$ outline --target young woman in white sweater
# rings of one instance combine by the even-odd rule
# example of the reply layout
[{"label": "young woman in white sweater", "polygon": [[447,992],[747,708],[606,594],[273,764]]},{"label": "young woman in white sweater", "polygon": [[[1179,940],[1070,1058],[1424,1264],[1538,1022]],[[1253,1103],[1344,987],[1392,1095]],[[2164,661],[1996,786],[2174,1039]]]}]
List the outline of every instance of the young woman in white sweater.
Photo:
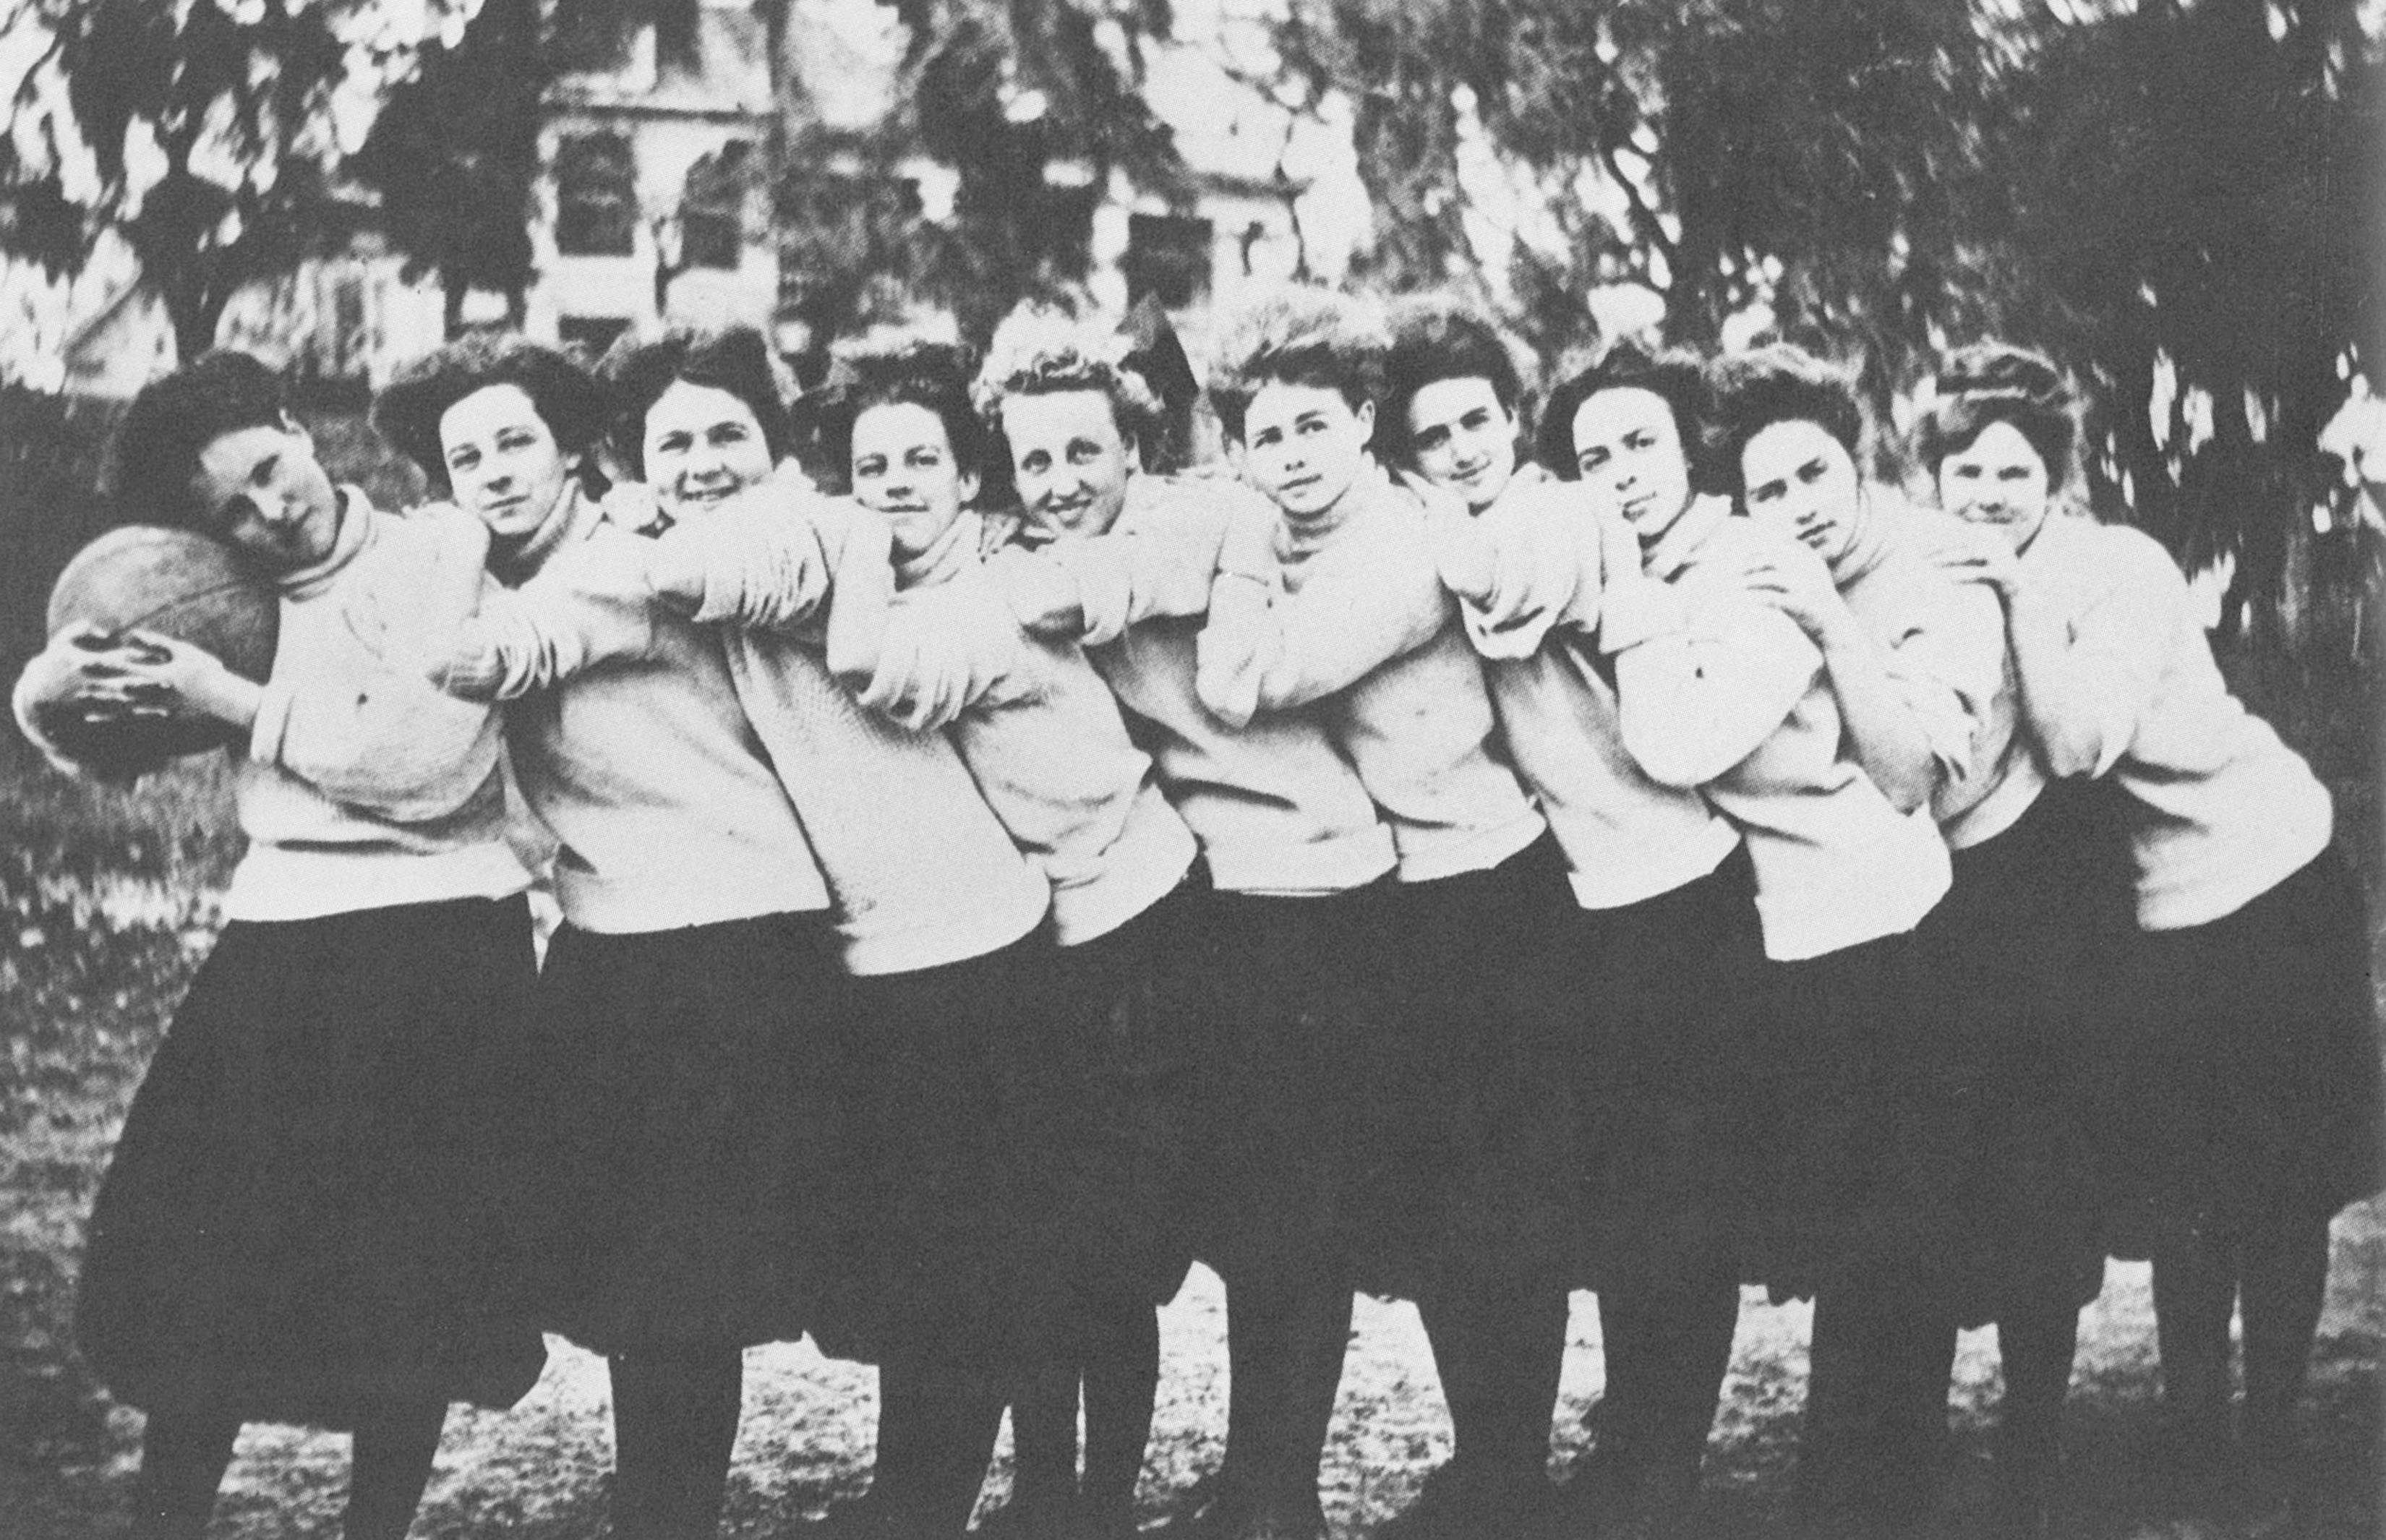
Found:
[{"label": "young woman in white sweater", "polygon": [[1994,573],[2003,550],[1938,510],[1913,507],[1866,473],[1874,434],[1849,375],[1796,347],[1774,345],[1715,360],[1719,458],[1749,518],[1799,539],[1818,559],[1790,606],[1826,654],[1852,738],[1875,779],[1902,797],[1925,797],[1953,852],[1953,888],[1915,933],[1916,1011],[1889,1038],[1883,1141],[1852,1265],[1817,1301],[1809,1428],[1837,1430],[1841,1450],[1810,1440],[1814,1481],[1890,1516],[1927,1513],[1936,1501],[1946,1429],[1946,1390],[1959,1327],[1997,1323],[2006,1388],[2000,1415],[1995,1521],[2001,1534],[2045,1534],[2079,1308],[2098,1293],[2103,1272],[2088,1156],[2082,1023],[2094,941],[2111,908],[2100,800],[2080,785],[2050,788],[2016,714]]},{"label": "young woman in white sweater", "polygon": [[1199,692],[1214,716],[1236,724],[1279,710],[1317,710],[1390,826],[1400,860],[1379,942],[1388,995],[1369,1037],[1352,1045],[1331,1092],[1346,1122],[1344,1254],[1359,1286],[1415,1298],[1450,1389],[1458,1453],[1419,1523],[1472,1534],[1531,1523],[1546,1502],[1549,1420],[1563,1339],[1569,1116],[1560,1027],[1542,1008],[1549,954],[1571,902],[1563,854],[1504,757],[1480,665],[1436,571],[1430,510],[1370,453],[1389,333],[1363,304],[1321,289],[1295,289],[1257,300],[1224,322],[1211,392],[1237,468],[1272,506],[1238,518],[1224,538],[1199,645]]},{"label": "young woman in white sweater", "polygon": [[[1564,851],[1575,903],[1548,986],[1575,1084],[1589,1266],[1576,1276],[1598,1291],[1606,1372],[1591,1473],[1602,1521],[1667,1534],[1695,1532],[1700,1461],[1728,1358],[1739,1295],[1730,1221],[1734,1195],[1715,1159],[1736,1136],[1738,1104],[1701,1070],[1706,1044],[1740,1012],[1757,932],[1751,870],[1739,832],[1695,790],[1661,785],[1643,772],[1623,745],[1614,670],[1597,647],[1597,514],[1590,490],[1519,461],[1521,382],[1504,344],[1485,321],[1445,302],[1416,301],[1396,311],[1386,406],[1392,460],[1465,501],[1472,527],[1451,534],[1442,566],[1478,652],[1509,755]],[[1538,535],[1590,558],[1539,596],[1526,593]],[[1530,620],[1502,627],[1494,608],[1503,597],[1530,609]]]},{"label": "young woman in white sweater", "polygon": [[[661,535],[546,564],[538,580],[484,605],[458,657],[463,679],[553,712],[650,652],[652,636],[686,631],[722,648],[731,698],[788,803],[834,908],[823,930],[845,983],[781,992],[781,1009],[801,1012],[802,1102],[790,1121],[806,1159],[752,1163],[763,1171],[794,1173],[808,1200],[797,1234],[757,1226],[754,1238],[800,1272],[808,1300],[803,1323],[827,1351],[880,1365],[880,1443],[871,1497],[835,1521],[864,1534],[958,1534],[973,1507],[999,1419],[1031,1253],[1021,1229],[1017,1162],[1005,1159],[1016,1041],[1046,997],[1037,933],[1049,887],[1019,856],[945,737],[900,729],[856,705],[828,671],[817,626],[805,629],[826,590],[809,484],[769,477],[782,426],[767,351],[755,332],[627,339],[608,359],[616,451],[633,470],[652,470]],[[800,566],[781,626],[710,624],[751,615],[745,554],[757,549],[774,595],[785,562]]]},{"label": "young woman in white sweater", "polygon": [[1320,1109],[1327,1080],[1367,1019],[1375,983],[1367,960],[1394,844],[1356,774],[1312,710],[1285,710],[1234,726],[1211,714],[1196,691],[1198,639],[1227,524],[1257,497],[1230,476],[1149,474],[1140,463],[1163,436],[1153,399],[1103,330],[1030,314],[1006,325],[980,383],[980,400],[1007,442],[1025,513],[1051,540],[1031,559],[1013,546],[999,564],[1012,607],[1039,633],[1078,644],[1114,692],[1136,742],[1150,754],[1166,796],[1199,839],[1206,886],[1175,906],[1169,942],[1154,958],[1159,1003],[1185,1041],[1174,1049],[1187,1083],[1185,1183],[1162,1230],[1180,1232],[1226,1283],[1231,1389],[1225,1467],[1197,1517],[1205,1533],[1230,1534],[1280,1520],[1296,1527],[1315,1521],[1317,1452],[1333,1403],[1347,1328],[1348,1288],[1323,1275],[1332,1246],[1337,1148]]},{"label": "young woman in white sweater", "polygon": [[1947,509],[2000,537],[2018,558],[2004,579],[2022,719],[2048,781],[2099,780],[2116,788],[2134,884],[2136,926],[2093,1019],[2103,1062],[2094,1115],[2114,1251],[2153,1258],[2166,1406],[2176,1420],[2181,1478],[2204,1489],[2231,1469],[2229,1353],[2232,1307],[2243,1312],[2242,1447],[2256,1491],[2274,1500],[2293,1490],[2296,1414],[2323,1295],[2333,1212],[2381,1186],[2379,1062],[2361,889],[2331,843],[2331,798],[2304,761],[2229,691],[2180,570],[2155,542],[2131,528],[2097,522],[2062,497],[2074,429],[2070,394],[2048,360],[2019,349],[1986,344],[1950,357],[1917,434],[1919,456]]},{"label": "young woman in white sweater", "polygon": [[[1005,601],[998,569],[1027,554],[1017,518],[968,507],[993,446],[971,407],[963,355],[948,344],[920,344],[846,357],[813,413],[824,481],[851,485],[859,510],[839,520],[820,510],[836,553],[825,630],[829,666],[872,708],[924,730],[944,729],[1012,840],[1052,886],[1053,990],[1002,1051],[997,1068],[1008,1094],[1001,1158],[1016,1167],[1015,1222],[1030,1252],[1011,1370],[1017,1459],[1009,1522],[1033,1534],[1128,1534],[1158,1379],[1157,1305],[1173,1296],[1187,1269],[1173,1183],[1154,1171],[1171,1156],[1136,1137],[1155,1113],[1157,1055],[1179,1049],[1149,997],[1152,957],[1174,939],[1180,892],[1197,854],[1194,837],[1162,795],[1149,757],[1131,742],[1110,691],[1074,640],[1031,635]],[[760,596],[777,564],[762,562],[739,583],[760,612],[792,601]],[[1088,1461],[1080,1490],[1075,1430],[1080,1379],[1086,1387]]]},{"label": "young woman in white sweater", "polygon": [[525,871],[507,843],[496,722],[488,709],[448,699],[360,643],[352,615],[386,612],[432,635],[471,611],[478,552],[452,546],[437,524],[391,517],[328,479],[267,367],[242,354],[215,353],[143,390],[118,433],[119,494],[128,516],[190,528],[227,543],[280,595],[271,676],[256,684],[190,644],[151,636],[89,649],[69,633],[29,666],[15,695],[19,720],[37,743],[44,703],[89,696],[220,720],[237,735],[236,811],[248,842],[224,900],[227,924],[183,1000],[134,1100],[90,1223],[75,1326],[80,1347],[118,1398],[147,1412],[132,1533],[141,1540],[198,1540],[244,1421],[289,1421],[351,1430],[355,1441],[345,1533],[354,1540],[400,1540],[417,1509],[451,1399],[509,1407],[536,1381],[545,1356],[521,1277],[523,1227],[538,1211],[514,1133],[534,1113],[519,1055],[534,971]]},{"label": "young woman in white sweater", "polygon": [[[743,1348],[802,1334],[822,1308],[843,1190],[832,1041],[846,1007],[827,886],[797,813],[745,716],[721,639],[646,595],[651,506],[609,507],[590,493],[591,457],[607,424],[605,394],[579,366],[539,345],[507,338],[457,343],[407,369],[376,403],[376,423],[483,528],[491,588],[435,653],[464,660],[444,677],[458,694],[504,702],[508,746],[523,797],[556,839],[555,883],[563,913],[538,983],[549,1217],[539,1279],[547,1324],[607,1356],[614,1393],[614,1532],[660,1540],[713,1532],[740,1411]],[[640,598],[610,607],[606,648],[515,657],[471,643],[514,610],[637,583]]]},{"label": "young woman in white sweater", "polygon": [[1661,785],[1696,789],[1739,830],[1752,864],[1764,962],[1747,1012],[1714,1023],[1695,1068],[1739,1107],[1727,1159],[1740,1188],[1738,1242],[1743,1273],[1780,1294],[1827,1293],[1847,1269],[1877,1171],[1889,1046],[1912,1019],[1912,933],[1949,887],[1949,857],[1926,806],[1900,808],[1875,781],[1853,741],[1825,651],[1780,602],[1815,554],[1697,490],[1707,479],[1699,436],[1710,402],[1698,364],[1620,344],[1552,392],[1536,445],[1544,466],[1581,480],[1599,509],[1598,645],[1614,670],[1621,742],[1645,774]]}]

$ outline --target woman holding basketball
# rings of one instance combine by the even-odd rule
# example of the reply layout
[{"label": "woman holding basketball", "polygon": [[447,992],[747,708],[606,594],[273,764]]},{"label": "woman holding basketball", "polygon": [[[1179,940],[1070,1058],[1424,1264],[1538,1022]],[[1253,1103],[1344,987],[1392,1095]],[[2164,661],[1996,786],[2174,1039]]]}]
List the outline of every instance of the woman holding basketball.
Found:
[{"label": "woman holding basketball", "polygon": [[495,719],[486,709],[446,698],[361,642],[352,617],[365,609],[433,632],[469,615],[479,583],[477,553],[451,546],[437,525],[391,519],[326,476],[268,369],[247,356],[219,352],[144,389],[118,434],[119,488],[128,514],[200,531],[239,551],[278,593],[279,632],[270,678],[256,685],[190,644],[135,633],[136,646],[94,655],[63,637],[19,682],[17,715],[38,743],[40,707],[105,678],[107,694],[171,715],[214,717],[238,734],[237,810],[249,843],[224,899],[228,924],[182,1004],[135,1099],[92,1218],[78,1309],[78,1342],[116,1396],[148,1413],[133,1531],[143,1540],[194,1540],[203,1533],[244,1421],[292,1421],[351,1430],[355,1444],[345,1533],[354,1540],[399,1540],[411,1521],[452,1400],[509,1407],[536,1381],[545,1353],[519,1284],[520,1151],[499,1143],[524,1110],[511,1056],[534,981],[526,874],[506,844]]}]

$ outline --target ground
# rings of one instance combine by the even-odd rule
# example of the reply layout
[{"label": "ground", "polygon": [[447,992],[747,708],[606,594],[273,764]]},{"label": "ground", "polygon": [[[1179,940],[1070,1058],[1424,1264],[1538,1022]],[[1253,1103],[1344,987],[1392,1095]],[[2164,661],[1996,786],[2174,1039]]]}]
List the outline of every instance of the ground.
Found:
[{"label": "ground", "polygon": [[[0,1534],[18,1540],[83,1540],[123,1534],[141,1419],[107,1400],[69,1348],[69,1323],[82,1224],[131,1091],[191,970],[213,942],[215,890],[235,852],[222,817],[222,771],[202,761],[149,783],[138,798],[69,785],[0,746]],[[414,1534],[561,1540],[601,1534],[610,1451],[603,1363],[556,1341],[545,1379],[512,1412],[456,1414]],[[2086,1314],[2070,1412],[2064,1534],[2084,1540],[2251,1540],[2245,1523],[2190,1521],[2144,1458],[2156,1434],[2151,1314],[2144,1267],[2114,1263],[2103,1296]],[[772,1535],[866,1484],[874,1406],[873,1374],[792,1345],[749,1352],[746,1410],[723,1531],[735,1538]],[[2386,1213],[2366,1204],[2342,1216],[2309,1405],[2312,1448],[2302,1535],[2348,1539],[2380,1534],[2381,1340],[2386,1331]],[[1327,1507],[1338,1537],[1358,1535],[1402,1507],[1449,1446],[1448,1422],[1413,1309],[1362,1298],[1326,1465]],[[1716,1534],[1735,1540],[1784,1535],[1809,1312],[1747,1297],[1706,1482]],[[1220,1459],[1226,1388],[1221,1292],[1199,1269],[1164,1316],[1164,1386],[1141,1498],[1148,1521],[1162,1521]],[[336,1535],[346,1450],[344,1436],[255,1426],[245,1435],[212,1533],[222,1540]],[[1992,1334],[1965,1334],[1953,1399],[1956,1467],[1951,1488],[1959,1530],[1978,1518],[1996,1379]],[[1583,1417],[1597,1399],[1602,1372],[1592,1299],[1578,1295],[1552,1459],[1561,1474],[1591,1443]],[[1008,1476],[997,1469],[986,1505],[998,1506]]]}]

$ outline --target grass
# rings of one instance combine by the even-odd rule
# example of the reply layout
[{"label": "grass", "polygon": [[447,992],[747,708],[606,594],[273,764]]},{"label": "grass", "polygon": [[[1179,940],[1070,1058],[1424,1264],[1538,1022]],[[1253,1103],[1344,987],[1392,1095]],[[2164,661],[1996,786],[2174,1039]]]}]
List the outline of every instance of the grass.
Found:
[{"label": "grass", "polygon": [[[19,1540],[78,1540],[124,1534],[141,1420],[97,1387],[70,1346],[71,1288],[85,1213],[132,1090],[218,921],[214,899],[237,856],[225,770],[216,757],[185,762],[131,795],[57,777],[10,736],[0,741],[0,1533]],[[601,1532],[610,1449],[602,1362],[559,1343],[542,1384],[512,1413],[457,1413],[415,1534],[565,1540]],[[2154,1366],[2144,1268],[2115,1265],[2103,1297],[2087,1313],[2072,1405],[2066,1531],[2081,1540],[2210,1540],[2243,1530],[2188,1527],[2143,1458],[2154,1426]],[[724,1534],[772,1535],[866,1484],[875,1394],[872,1373],[793,1345],[754,1349]],[[2315,1362],[2309,1540],[2379,1534],[2380,1346],[2386,1335],[2386,1221],[2367,1205],[2340,1219],[2329,1305]],[[1401,1508],[1450,1446],[1437,1381],[1413,1308],[1362,1299],[1325,1471],[1329,1510],[1341,1534],[1354,1536]],[[1803,1383],[1806,1310],[1747,1299],[1707,1480],[1715,1533],[1731,1540],[1781,1537]],[[1224,1421],[1223,1303],[1213,1280],[1199,1271],[1164,1317],[1165,1384],[1143,1491],[1148,1519],[1162,1518],[1219,1459]],[[212,1532],[221,1540],[336,1534],[346,1455],[342,1436],[262,1426],[246,1433]],[[1997,1389],[1990,1333],[1965,1335],[1953,1396],[1957,1532],[1968,1533],[1985,1500],[1989,1417]],[[1559,1460],[1580,1456],[1603,1372],[1589,1296],[1577,1296],[1558,1425]]]}]

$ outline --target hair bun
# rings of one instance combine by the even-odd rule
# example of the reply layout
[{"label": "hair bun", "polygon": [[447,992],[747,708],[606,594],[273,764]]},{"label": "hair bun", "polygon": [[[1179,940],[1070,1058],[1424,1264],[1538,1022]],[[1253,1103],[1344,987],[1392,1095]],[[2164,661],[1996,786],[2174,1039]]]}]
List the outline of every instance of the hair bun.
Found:
[{"label": "hair bun", "polygon": [[1952,355],[1935,381],[1935,394],[1942,397],[1961,396],[2010,398],[2052,407],[2067,406],[2070,393],[2062,374],[2049,358],[2029,350],[2001,344],[1983,344],[1962,348]]}]

